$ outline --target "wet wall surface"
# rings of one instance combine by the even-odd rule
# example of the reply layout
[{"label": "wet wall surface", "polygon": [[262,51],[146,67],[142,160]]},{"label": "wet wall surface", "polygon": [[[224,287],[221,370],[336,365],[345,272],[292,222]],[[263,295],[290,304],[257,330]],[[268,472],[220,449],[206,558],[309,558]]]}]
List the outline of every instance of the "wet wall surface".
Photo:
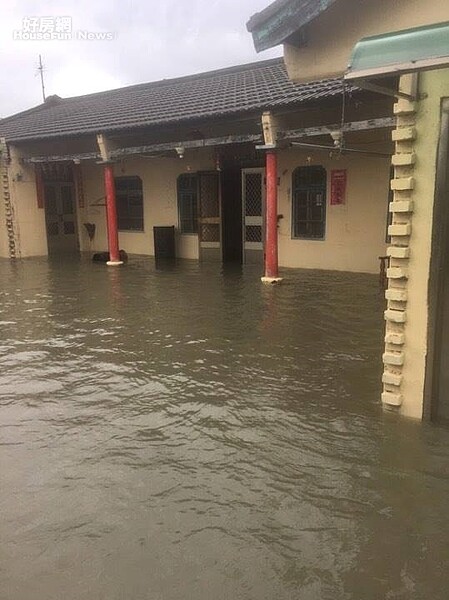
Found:
[{"label": "wet wall surface", "polygon": [[449,598],[449,430],[404,420],[382,412],[379,402],[384,305],[376,276],[313,271],[285,270],[285,284],[274,288],[261,286],[258,268],[220,270],[220,266],[185,262],[156,268],[152,260],[136,258],[120,269],[81,260],[47,262],[44,258],[0,263],[0,599],[5,600],[202,600],[441,599]]}]

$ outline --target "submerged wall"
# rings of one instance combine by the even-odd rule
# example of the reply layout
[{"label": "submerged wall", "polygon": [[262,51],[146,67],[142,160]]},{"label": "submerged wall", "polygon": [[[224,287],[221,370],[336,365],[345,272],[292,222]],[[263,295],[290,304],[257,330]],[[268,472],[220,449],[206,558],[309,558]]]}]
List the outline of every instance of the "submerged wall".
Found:
[{"label": "submerged wall", "polygon": [[[388,209],[390,162],[388,158],[376,158],[363,155],[342,156],[337,159],[329,157],[329,151],[314,151],[307,154],[302,151],[281,151],[279,158],[279,172],[281,176],[278,213],[284,216],[279,225],[279,260],[281,266],[375,273],[379,272],[379,257],[386,254],[386,228]],[[295,168],[308,165],[322,165],[327,171],[327,204],[326,233],[324,240],[314,240],[292,239],[292,174]],[[330,205],[331,172],[333,170],[347,170],[347,187],[346,200],[343,205]]]},{"label": "submerged wall", "polygon": [[[215,166],[212,150],[200,150],[187,153],[184,159],[170,158],[132,157],[115,164],[114,169],[115,176],[139,176],[142,180],[144,207],[144,232],[119,232],[119,247],[129,253],[154,255],[153,226],[178,226],[177,177],[183,173],[204,170],[213,170]],[[102,166],[95,164],[82,165],[85,208],[80,211],[81,250],[103,251],[107,250],[107,235],[105,215],[105,196]],[[176,241],[177,255],[182,258],[198,259],[198,237],[194,235],[178,235]],[[90,243],[83,222],[95,223],[96,231],[94,239]]]},{"label": "submerged wall", "polygon": [[449,96],[449,69],[420,74],[419,92],[427,95],[416,104],[401,100],[395,110],[398,116],[398,126],[394,134],[396,141],[395,178],[391,185],[395,188],[392,246],[389,250],[391,261],[389,288],[387,292],[388,308],[385,316],[387,321],[383,402],[387,405],[398,408],[403,415],[422,419],[426,370],[426,359],[428,351],[429,285],[436,168],[441,116],[441,98]]},{"label": "submerged wall", "polygon": [[[379,256],[385,254],[386,246],[385,242],[389,187],[389,159],[362,156],[342,157],[338,160],[330,159],[327,152],[315,154],[312,161],[304,152],[298,150],[280,151],[279,160],[279,214],[283,214],[279,228],[279,258],[281,266],[375,273],[379,272]],[[120,247],[131,253],[154,255],[153,225],[178,225],[177,190],[177,177],[182,173],[214,169],[213,155],[209,151],[200,152],[189,152],[183,160],[167,158],[154,159],[132,158],[114,166],[116,175],[139,175],[143,183],[145,231],[141,232],[119,232]],[[296,167],[319,163],[326,169],[328,178],[327,192],[327,222],[325,239],[317,241],[292,239],[292,173]],[[97,251],[107,249],[102,168],[98,165],[83,166],[83,173],[86,207],[81,214],[81,221],[96,223],[96,233],[93,242],[89,242],[82,225],[81,249]],[[340,206],[330,206],[330,176],[332,169],[348,169],[348,184],[346,202]],[[177,235],[177,255],[183,258],[198,258],[198,240],[196,235]]]},{"label": "submerged wall", "polygon": [[[3,194],[0,211],[1,226],[0,239],[0,255],[6,257],[12,256],[17,257],[39,256],[47,254],[47,243],[45,223],[45,211],[37,206],[36,182],[34,166],[21,162],[21,152],[12,145],[9,149],[9,155],[6,168],[4,163],[2,178],[2,184],[8,187],[9,207],[5,207],[5,199]],[[11,253],[11,235],[13,239],[14,251]],[[8,216],[10,222],[8,231]]]},{"label": "submerged wall", "polygon": [[[279,151],[279,214],[284,215],[279,224],[279,258],[281,266],[374,273],[379,273],[379,257],[387,251],[385,242],[389,178],[389,160],[365,155],[353,155],[331,158],[328,151],[305,152],[299,148]],[[215,152],[210,149],[187,151],[184,159],[163,157],[159,158],[131,157],[114,165],[115,176],[139,176],[142,180],[144,204],[144,232],[119,232],[119,246],[131,254],[154,255],[153,226],[178,226],[177,179],[180,173],[215,170]],[[321,164],[327,171],[326,231],[324,240],[292,239],[292,175],[296,167]],[[80,206],[79,193],[77,203],[79,246],[82,251],[107,251],[107,239],[103,167],[93,162],[81,164],[84,206]],[[22,256],[45,255],[47,251],[44,209],[37,207],[36,188],[33,166],[19,165],[17,155],[13,159],[9,173],[21,172],[21,180],[10,182],[18,208],[17,218]],[[330,206],[330,182],[332,169],[347,169],[347,193],[344,205]],[[182,258],[199,259],[198,235],[181,235],[177,233],[177,255]],[[95,237],[90,241],[84,223],[95,224]]]},{"label": "submerged wall", "polygon": [[6,155],[6,145],[0,145],[0,221],[0,257],[4,257],[6,258],[10,256],[6,218],[5,206],[9,198],[9,176]]}]

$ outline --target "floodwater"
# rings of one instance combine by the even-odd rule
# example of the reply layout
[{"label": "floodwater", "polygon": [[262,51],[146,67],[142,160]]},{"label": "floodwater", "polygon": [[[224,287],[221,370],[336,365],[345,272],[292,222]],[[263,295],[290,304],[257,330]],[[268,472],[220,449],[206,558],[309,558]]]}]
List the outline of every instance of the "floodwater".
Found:
[{"label": "floodwater", "polygon": [[38,259],[0,262],[0,600],[335,600],[446,600],[449,596],[449,430],[404,420],[383,412],[378,404],[383,303],[376,276],[288,270],[285,284],[275,288],[261,286],[258,268],[220,270],[219,266],[186,262],[157,269],[151,260],[138,258],[118,270],[80,259],[61,263]]}]

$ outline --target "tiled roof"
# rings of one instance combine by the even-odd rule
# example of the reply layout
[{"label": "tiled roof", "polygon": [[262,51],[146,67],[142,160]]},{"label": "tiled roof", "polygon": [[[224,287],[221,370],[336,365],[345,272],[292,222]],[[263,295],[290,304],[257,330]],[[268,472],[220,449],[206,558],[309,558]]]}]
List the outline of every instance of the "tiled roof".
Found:
[{"label": "tiled roof", "polygon": [[91,133],[108,132],[154,125],[172,124],[196,120],[296,105],[304,102],[317,100],[341,94],[342,86],[340,80],[328,80],[296,85],[288,77],[282,58],[279,58],[180,78],[130,86],[114,90],[64,99],[52,98],[43,104],[0,121],[0,136],[12,141],[39,139]]}]

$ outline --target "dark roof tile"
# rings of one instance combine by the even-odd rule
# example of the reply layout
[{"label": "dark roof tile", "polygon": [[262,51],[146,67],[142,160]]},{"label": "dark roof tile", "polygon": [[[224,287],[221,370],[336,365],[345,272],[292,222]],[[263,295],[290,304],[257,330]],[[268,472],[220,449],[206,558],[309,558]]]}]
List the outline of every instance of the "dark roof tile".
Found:
[{"label": "dark roof tile", "polygon": [[172,124],[197,119],[217,117],[298,104],[341,94],[341,80],[328,80],[296,85],[288,77],[282,58],[179,78],[130,86],[114,90],[65,99],[54,97],[48,102],[0,121],[0,135],[10,141],[38,139],[130,129],[154,125]]}]

